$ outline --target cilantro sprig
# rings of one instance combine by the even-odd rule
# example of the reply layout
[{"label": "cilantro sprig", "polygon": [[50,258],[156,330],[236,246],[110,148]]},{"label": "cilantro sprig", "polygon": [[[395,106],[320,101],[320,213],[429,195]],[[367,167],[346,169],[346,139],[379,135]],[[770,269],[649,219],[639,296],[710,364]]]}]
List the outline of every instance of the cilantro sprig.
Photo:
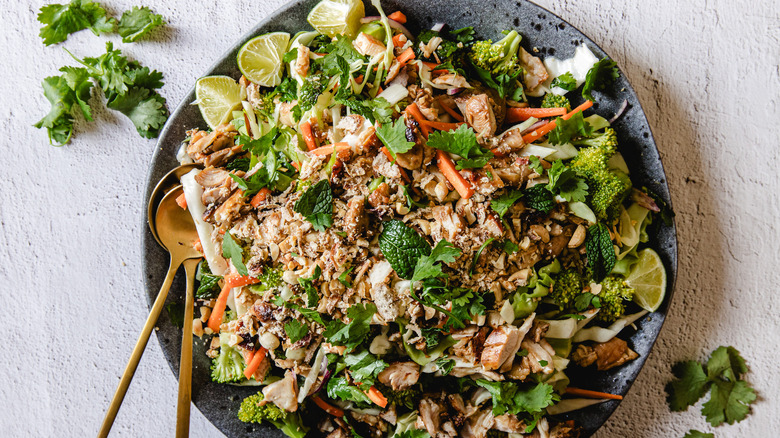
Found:
[{"label": "cilantro sprig", "polygon": [[86,0],[71,0],[70,4],[51,4],[41,7],[37,19],[43,25],[39,34],[46,46],[65,41],[70,34],[89,28],[96,35],[118,31],[124,43],[131,43],[143,38],[155,29],[165,24],[161,15],[155,13],[147,7],[134,7],[130,10],[124,12],[119,20],[109,16],[104,8],[98,3]]},{"label": "cilantro sprig", "polygon": [[460,170],[468,168],[483,168],[494,156],[492,152],[481,147],[477,141],[475,130],[462,123],[457,129],[449,131],[436,131],[430,134],[427,145],[434,148],[457,155],[461,157],[457,162],[456,168]]}]

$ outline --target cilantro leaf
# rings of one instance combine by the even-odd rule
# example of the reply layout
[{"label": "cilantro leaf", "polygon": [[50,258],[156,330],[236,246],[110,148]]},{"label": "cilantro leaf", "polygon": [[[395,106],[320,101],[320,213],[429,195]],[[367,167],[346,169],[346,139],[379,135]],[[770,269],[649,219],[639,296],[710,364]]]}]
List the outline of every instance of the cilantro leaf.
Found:
[{"label": "cilantro leaf", "polygon": [[236,241],[230,233],[227,231],[223,237],[222,252],[223,257],[230,260],[240,275],[245,276],[249,275],[246,267],[243,261],[243,249]]},{"label": "cilantro leaf", "polygon": [[461,250],[457,248],[446,240],[442,240],[438,242],[429,255],[424,254],[420,256],[415,266],[411,281],[414,282],[421,281],[428,278],[436,278],[445,276],[438,262],[450,263],[454,263],[457,258],[462,254]]},{"label": "cilantro leaf", "polygon": [[274,88],[274,95],[278,95],[281,102],[291,102],[297,99],[297,81],[290,76],[284,78],[282,82]]},{"label": "cilantro leaf", "polygon": [[593,270],[593,280],[600,283],[612,270],[617,260],[615,252],[607,226],[601,223],[590,226],[587,230],[586,243],[585,241],[588,266]]},{"label": "cilantro leaf", "polygon": [[409,186],[405,185],[402,185],[402,189],[407,202],[407,206],[410,210],[415,207],[420,208],[424,208],[429,206],[429,202],[417,201],[414,200],[409,192]]},{"label": "cilantro leaf", "polygon": [[335,345],[346,346],[348,351],[352,351],[364,341],[370,332],[370,322],[377,309],[373,303],[366,304],[356,304],[350,307],[347,311],[347,316],[352,320],[346,324],[339,320],[335,319],[327,324],[323,335],[328,342]]},{"label": "cilantro leaf", "polygon": [[608,58],[604,58],[595,63],[588,72],[583,86],[582,93],[583,98],[590,100],[595,100],[592,95],[592,90],[604,90],[608,84],[609,84],[619,77],[619,73],[615,62]]},{"label": "cilantro leaf", "polygon": [[344,355],[344,362],[349,370],[351,378],[361,387],[365,386],[369,387],[374,384],[379,373],[389,366],[387,363],[373,355],[366,349],[359,353],[352,353]]},{"label": "cilantro leaf", "polygon": [[711,387],[710,399],[702,405],[702,413],[708,422],[713,426],[717,426],[725,422],[729,424],[743,420],[747,416],[750,411],[750,405],[757,397],[754,390],[749,386],[747,382],[739,380],[735,382],[719,380],[713,383]]},{"label": "cilantro leaf", "polygon": [[745,361],[734,347],[725,347],[721,346],[714,351],[707,363],[707,374],[709,379],[712,380],[719,376],[722,376],[727,379],[733,381],[737,380],[739,376],[747,372],[747,367]]},{"label": "cilantro leaf", "polygon": [[375,98],[371,100],[365,100],[360,96],[350,94],[348,97],[336,96],[336,101],[348,107],[352,112],[360,115],[373,122],[378,122],[384,124],[392,122],[393,108],[385,98],[381,97]]},{"label": "cilantro leaf", "polygon": [[685,438],[714,438],[714,434],[710,433],[704,433],[697,430],[690,430],[682,437]]},{"label": "cilantro leaf", "polygon": [[415,146],[415,143],[407,140],[406,135],[406,127],[405,118],[401,117],[394,122],[383,124],[376,128],[376,135],[389,151],[394,158],[399,154],[407,152]]},{"label": "cilantro leaf", "polygon": [[289,51],[284,54],[282,59],[282,63],[285,64],[289,63],[296,59],[298,55],[298,48],[296,47]]},{"label": "cilantro leaf", "polygon": [[168,117],[168,111],[165,106],[166,100],[157,93],[145,88],[132,87],[125,94],[117,95],[107,102],[108,108],[118,111],[128,117],[131,121],[140,135],[145,138],[156,138]]},{"label": "cilantro leaf", "polygon": [[477,141],[476,132],[465,124],[461,124],[457,129],[449,131],[436,131],[430,134],[427,144],[428,146],[460,156],[456,168],[460,170],[467,168],[480,168],[485,166],[493,156],[492,152],[481,147]]},{"label": "cilantro leaf", "polygon": [[548,189],[546,185],[542,184],[538,184],[525,190],[523,194],[525,199],[524,200],[525,204],[530,208],[540,211],[544,213],[549,213],[556,205],[553,194]]},{"label": "cilantro leaf", "polygon": [[306,306],[310,308],[316,308],[319,301],[319,296],[317,288],[313,286],[313,282],[320,277],[322,273],[321,269],[319,265],[315,265],[315,268],[312,277],[308,278],[299,278],[298,281],[299,284],[304,290],[306,292],[307,300]]},{"label": "cilantro leaf", "polygon": [[519,251],[519,246],[510,240],[504,240],[502,244],[502,248],[506,253],[510,255],[515,253]]},{"label": "cilantro leaf", "polygon": [[308,188],[296,202],[294,205],[294,211],[304,216],[308,221],[312,223],[314,229],[318,231],[323,231],[331,226],[333,222],[332,216],[333,212],[332,192],[328,179],[323,179]]},{"label": "cilantro leaf", "polygon": [[411,279],[418,261],[421,256],[431,254],[431,248],[427,241],[414,230],[402,222],[397,220],[392,220],[384,223],[384,227],[382,232],[379,237],[379,244],[381,252],[391,265],[397,274],[402,278],[407,279]]},{"label": "cilantro leaf", "polygon": [[705,393],[708,385],[707,377],[701,364],[695,361],[686,361],[678,363],[673,366],[672,371],[676,379],[668,383],[666,387],[667,397],[667,401],[672,411],[684,411],[690,406],[696,403]]},{"label": "cilantro leaf", "polygon": [[338,277],[338,281],[342,284],[347,288],[352,288],[352,284],[349,280],[349,274],[354,270],[354,266],[350,266],[347,270],[341,273]]},{"label": "cilantro leaf", "polygon": [[112,18],[107,17],[107,13],[99,4],[85,0],[72,0],[68,5],[52,4],[42,6],[36,19],[43,25],[39,34],[45,45],[55,44],[66,40],[69,34],[88,28],[96,35],[113,31],[116,21]]},{"label": "cilantro leaf", "polygon": [[559,76],[554,79],[551,84],[552,87],[557,87],[563,89],[567,91],[573,91],[576,87],[576,80],[573,76],[571,72],[567,72]]},{"label": "cilantro leaf", "polygon": [[529,160],[529,167],[533,170],[539,175],[543,175],[544,171],[544,168],[539,157],[534,155],[528,156]]},{"label": "cilantro leaf", "polygon": [[518,190],[509,189],[509,190],[497,198],[492,199],[490,203],[491,209],[497,213],[498,213],[500,218],[503,219],[503,217],[511,207],[513,205],[522,197],[524,196],[523,192]]},{"label": "cilantro leaf", "polygon": [[124,43],[131,43],[141,39],[158,27],[162,26],[165,23],[162,16],[155,13],[147,7],[140,7],[134,6],[131,10],[125,11],[121,17],[118,23],[117,29]]},{"label": "cilantro leaf", "polygon": [[304,338],[308,334],[309,330],[308,326],[296,320],[291,320],[284,324],[284,330],[288,337],[291,343],[295,343]]},{"label": "cilantro leaf", "polygon": [[87,120],[92,121],[91,110],[87,102],[90,96],[92,85],[84,68],[65,67],[60,70],[65,74],[58,76],[46,77],[42,83],[45,96],[51,105],[50,112],[33,126],[37,128],[47,128],[49,143],[55,146],[62,146],[70,140],[73,130],[73,114],[79,109]]},{"label": "cilantro leaf", "polygon": [[512,382],[495,382],[482,379],[478,379],[474,382],[479,386],[485,388],[491,394],[493,403],[493,414],[497,416],[502,415],[508,412],[517,415],[523,413],[532,414],[540,414],[549,406],[555,403],[559,398],[551,385],[543,383],[539,383],[532,387],[522,386]]},{"label": "cilantro leaf", "polygon": [[333,399],[340,399],[346,401],[350,401],[359,403],[370,404],[371,402],[367,395],[356,386],[350,384],[345,377],[333,377],[328,381],[327,388],[327,396]]},{"label": "cilantro leaf", "polygon": [[548,135],[548,141],[553,145],[568,143],[575,137],[588,137],[592,135],[592,127],[584,118],[581,111],[579,111],[567,120],[560,117],[556,119],[556,126]]},{"label": "cilantro leaf", "polygon": [[563,198],[568,202],[584,202],[588,192],[588,185],[583,179],[579,177],[575,171],[564,165],[562,160],[556,160],[548,171],[549,182],[547,187],[553,194],[557,194]]},{"label": "cilantro leaf", "polygon": [[318,323],[322,325],[325,325],[324,321],[320,313],[315,310],[305,308],[297,304],[288,302],[284,302],[284,307],[296,310],[300,313],[306,318],[310,320]]}]

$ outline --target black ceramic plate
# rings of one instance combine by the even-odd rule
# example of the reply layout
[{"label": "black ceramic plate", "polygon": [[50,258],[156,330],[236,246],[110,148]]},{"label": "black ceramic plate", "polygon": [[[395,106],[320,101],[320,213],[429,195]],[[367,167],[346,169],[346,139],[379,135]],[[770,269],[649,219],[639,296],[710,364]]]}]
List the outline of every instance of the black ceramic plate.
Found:
[{"label": "black ceramic plate", "polygon": [[[576,46],[584,42],[599,58],[607,56],[596,44],[559,17],[528,1],[502,0],[452,0],[446,3],[431,1],[392,0],[383,2],[385,11],[402,10],[409,18],[408,28],[413,32],[429,28],[436,22],[444,22],[455,28],[474,26],[480,36],[497,40],[504,29],[515,29],[523,35],[523,47],[542,57],[553,55],[562,58],[571,57]],[[622,74],[609,93],[597,95],[596,112],[608,118],[616,112],[625,99],[629,104],[628,111],[613,125],[619,136],[620,150],[626,159],[635,185],[646,186],[669,203],[670,199],[663,167],[646,119],[636,95]],[[653,248],[660,254],[668,274],[667,297],[660,309],[637,323],[638,331],[628,329],[621,335],[640,356],[636,361],[606,372],[577,373],[577,366],[567,370],[574,386],[625,395],[641,369],[662,326],[676,279],[677,247],[675,228],[673,224],[655,229],[651,238]],[[243,424],[235,417],[240,401],[258,389],[214,384],[209,379],[210,360],[206,357],[204,342],[196,339],[194,350],[193,401],[203,414],[228,436],[274,437],[283,435],[271,427]],[[193,88],[172,114],[161,134],[147,178],[146,206],[150,192],[160,178],[178,164],[175,159],[176,150],[189,128],[206,128],[196,106],[190,104],[196,99]],[[237,79],[241,76],[235,61],[237,51],[250,38],[270,31],[285,31],[291,34],[310,29],[305,17],[318,0],[293,1],[267,17],[217,60],[213,67],[202,75],[227,75]],[[148,230],[145,215],[143,245],[146,290],[150,307],[166,273],[168,256],[157,244]],[[181,330],[173,325],[164,311],[159,321],[157,334],[165,355],[174,373],[178,373]],[[604,423],[618,405],[618,401],[611,401],[564,416],[578,421],[588,437]],[[184,284],[181,277],[177,277],[169,297],[170,302],[183,303]],[[372,14],[374,9],[367,5],[367,13]]]}]

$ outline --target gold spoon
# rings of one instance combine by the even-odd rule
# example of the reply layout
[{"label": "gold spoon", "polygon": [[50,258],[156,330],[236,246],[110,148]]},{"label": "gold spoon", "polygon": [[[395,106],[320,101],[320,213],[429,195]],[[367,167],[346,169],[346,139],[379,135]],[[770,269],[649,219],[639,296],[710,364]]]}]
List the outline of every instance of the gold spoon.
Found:
[{"label": "gold spoon", "polygon": [[155,225],[155,217],[158,205],[163,196],[174,188],[180,185],[180,178],[185,174],[190,172],[191,170],[204,167],[198,163],[191,163],[178,166],[170,171],[164,176],[159,181],[153,190],[147,208],[147,220],[151,233],[155,239],[161,246],[165,247],[159,237]]},{"label": "gold spoon", "polygon": [[[170,264],[167,274],[133,351],[105,417],[98,435],[99,438],[107,437],[117,414],[152,331],[161,312],[176,272],[181,264],[190,259],[195,259],[185,264],[187,270],[188,294],[188,302],[192,293],[192,282],[194,267],[201,254],[193,248],[192,244],[198,237],[193,220],[187,211],[178,206],[176,199],[182,192],[180,187],[167,193],[162,199],[157,209],[155,223],[162,246],[170,252]],[[185,339],[188,333],[190,353],[192,346],[191,330],[192,318],[192,307],[191,303],[185,309],[189,309],[189,318],[185,315]],[[191,353],[189,356],[190,370],[187,375],[191,376]],[[188,332],[186,328],[188,320],[190,328]],[[189,403],[186,411],[189,413]]]}]

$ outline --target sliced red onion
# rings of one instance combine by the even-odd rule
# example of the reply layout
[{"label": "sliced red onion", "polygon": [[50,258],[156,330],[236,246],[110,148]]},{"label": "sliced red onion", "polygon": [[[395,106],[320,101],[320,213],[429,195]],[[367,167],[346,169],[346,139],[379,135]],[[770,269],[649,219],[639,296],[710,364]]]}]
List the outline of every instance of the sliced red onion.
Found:
[{"label": "sliced red onion", "polygon": [[464,89],[460,88],[450,88],[448,89],[447,90],[447,95],[451,95],[449,96],[455,95],[459,93]]},{"label": "sliced red onion", "polygon": [[660,208],[657,204],[654,199],[644,192],[633,188],[631,199],[639,205],[651,211],[656,212],[660,212]]},{"label": "sliced red onion", "polygon": [[437,23],[430,29],[436,32],[441,32],[442,30],[445,25],[445,23]]},{"label": "sliced red onion", "polygon": [[322,389],[326,387],[328,381],[331,376],[331,372],[330,370],[326,368],[326,370],[320,383],[312,393],[316,393],[320,391]]},{"label": "sliced red onion", "polygon": [[526,133],[531,132],[538,128],[547,124],[549,120],[539,120],[521,133],[521,135]]},{"label": "sliced red onion", "polygon": [[[404,26],[400,23],[394,20],[388,18],[388,23],[390,27],[400,31],[410,40],[414,40],[412,33]],[[364,17],[359,21],[363,24],[381,20],[381,16],[370,16],[368,17]]]},{"label": "sliced red onion", "polygon": [[624,100],[620,107],[618,111],[609,121],[610,124],[614,123],[617,119],[621,117],[628,107],[628,101]]}]

